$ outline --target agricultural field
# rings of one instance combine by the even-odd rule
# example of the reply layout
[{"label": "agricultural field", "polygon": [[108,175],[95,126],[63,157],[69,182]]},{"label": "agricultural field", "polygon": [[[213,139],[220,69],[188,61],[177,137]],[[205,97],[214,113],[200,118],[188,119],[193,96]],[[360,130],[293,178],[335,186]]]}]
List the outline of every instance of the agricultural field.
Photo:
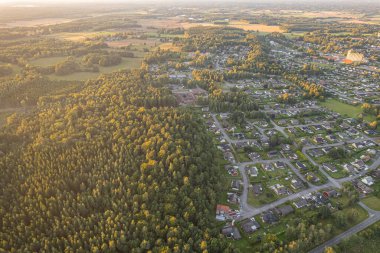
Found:
[{"label": "agricultural field", "polygon": [[24,20],[20,20],[12,22],[4,23],[0,24],[0,28],[7,28],[26,27],[31,27],[46,26],[53,25],[57,24],[68,23],[73,21],[73,19],[61,18],[41,18],[43,19]]},{"label": "agricultural field", "polygon": [[279,32],[283,32],[283,30],[278,26],[271,26],[263,24],[251,24],[245,21],[232,21],[225,25],[220,25],[212,23],[191,23],[185,22],[180,24],[183,28],[188,29],[193,27],[204,26],[217,27],[224,26],[237,28],[242,29],[246,31],[256,31],[264,33]]}]

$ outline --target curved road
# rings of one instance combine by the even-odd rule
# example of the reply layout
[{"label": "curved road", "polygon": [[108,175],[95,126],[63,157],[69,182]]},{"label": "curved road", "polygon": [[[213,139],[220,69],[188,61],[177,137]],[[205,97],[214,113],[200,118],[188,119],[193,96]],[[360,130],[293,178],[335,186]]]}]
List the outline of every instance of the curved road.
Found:
[{"label": "curved road", "polygon": [[376,211],[369,208],[361,202],[359,202],[359,206],[360,204],[364,209],[368,211],[369,215],[369,218],[368,218],[362,222],[354,226],[349,229],[326,242],[310,251],[309,253],[323,253],[326,247],[330,247],[340,243],[343,240],[361,231],[375,223],[379,221],[380,221],[380,211]]},{"label": "curved road", "polygon": [[[234,163],[238,167],[243,180],[243,191],[240,197],[241,203],[241,215],[237,220],[243,220],[274,208],[289,201],[297,199],[310,193],[333,187],[341,188],[342,183],[361,177],[370,171],[379,167],[380,163],[380,155],[376,160],[369,168],[368,170],[360,172],[357,175],[340,179],[334,179],[317,163],[306,153],[307,150],[315,148],[340,146],[345,144],[345,142],[337,142],[339,143],[329,144],[318,146],[313,145],[304,147],[301,151],[311,163],[319,168],[321,172],[329,179],[328,183],[318,186],[308,183],[309,188],[297,193],[285,197],[266,205],[256,208],[250,206],[247,202],[249,187],[250,184],[245,170],[245,166],[250,164],[265,163],[279,161],[286,163],[294,172],[298,176],[305,182],[307,182],[303,176],[299,172],[290,162],[288,159],[282,158],[270,160],[257,160],[252,162]],[[358,203],[369,213],[369,218],[342,233],[312,250],[311,253],[318,253],[323,252],[326,247],[335,245],[344,239],[364,229],[380,220],[380,211],[375,211],[367,207],[361,202]],[[246,140],[232,140],[228,135],[217,119],[215,114],[211,114],[212,118],[226,140],[231,146],[232,149],[234,147],[231,145],[239,141],[248,141]],[[288,135],[284,131],[285,128],[277,126],[272,120],[273,127],[286,136]],[[347,141],[346,143],[352,143],[364,140],[372,140],[369,137],[364,135],[364,138]]]}]

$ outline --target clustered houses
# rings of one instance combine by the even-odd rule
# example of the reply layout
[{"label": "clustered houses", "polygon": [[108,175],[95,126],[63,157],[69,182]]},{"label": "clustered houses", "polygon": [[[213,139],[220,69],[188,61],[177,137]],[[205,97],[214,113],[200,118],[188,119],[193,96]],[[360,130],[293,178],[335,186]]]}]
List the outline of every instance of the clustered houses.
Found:
[{"label": "clustered houses", "polygon": [[[380,156],[379,147],[372,137],[379,135],[378,131],[369,129],[358,120],[346,117],[320,106],[318,101],[311,99],[302,99],[304,91],[300,88],[294,88],[293,84],[281,77],[268,75],[262,76],[258,75],[253,77],[224,81],[221,85],[223,93],[240,92],[256,101],[259,105],[259,110],[250,115],[246,113],[243,119],[236,117],[235,109],[227,110],[221,113],[210,112],[209,108],[202,110],[209,129],[214,135],[224,159],[228,164],[225,168],[228,174],[226,202],[231,208],[224,210],[218,204],[217,219],[227,221],[221,232],[229,238],[237,239],[241,238],[241,233],[252,234],[266,226],[280,222],[283,218],[302,208],[318,208],[330,204],[330,199],[339,196],[338,191],[325,189],[307,194],[300,194],[302,197],[271,209],[253,217],[245,218],[243,205],[266,206],[280,199],[286,198],[295,193],[302,193],[306,189],[318,185],[324,185],[328,180],[324,174],[328,174],[346,181],[350,181],[349,175],[355,176],[353,182],[356,188],[363,193],[371,192],[371,177],[358,177],[367,174],[373,164]],[[295,50],[271,41],[273,57],[277,59],[289,70],[299,70],[306,62],[324,65],[332,65],[333,69],[320,76],[311,76],[308,80],[323,86],[328,93],[338,95],[340,99],[348,103],[356,103],[379,95],[371,78],[363,78],[369,71],[360,66],[349,66],[306,55]],[[217,55],[209,54],[214,70],[231,70],[226,61],[238,61],[244,59],[244,53],[238,53],[236,46],[228,46],[223,49],[217,48]],[[285,94],[295,99],[290,103],[285,103],[278,98]],[[248,196],[248,201],[242,197],[243,190]],[[243,52],[248,48],[241,47],[239,52]],[[346,89],[345,80],[349,79]],[[199,97],[204,95],[201,91]]]}]

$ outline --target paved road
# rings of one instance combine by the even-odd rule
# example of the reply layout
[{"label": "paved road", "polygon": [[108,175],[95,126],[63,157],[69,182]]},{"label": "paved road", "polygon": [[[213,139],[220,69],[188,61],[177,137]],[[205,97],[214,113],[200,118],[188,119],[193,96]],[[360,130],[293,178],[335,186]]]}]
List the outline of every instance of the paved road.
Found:
[{"label": "paved road", "polygon": [[341,188],[341,185],[333,178],[317,163],[308,155],[306,151],[308,149],[304,148],[303,147],[302,152],[307,159],[315,166],[318,167],[318,168],[323,175],[337,188]]},{"label": "paved road", "polygon": [[255,208],[251,211],[242,213],[239,219],[239,220],[243,220],[259,214],[263,212],[267,211],[285,203],[288,201],[294,200],[313,192],[319,191],[324,189],[333,187],[333,186],[330,181],[329,183],[319,186],[314,186],[297,193],[290,195],[266,205],[262,206],[258,208]]},{"label": "paved road", "polygon": [[290,163],[289,159],[283,158],[276,158],[278,159],[265,160],[259,159],[254,161],[238,163],[236,164],[240,167],[244,167],[243,168],[248,165],[260,164],[265,163],[274,163],[278,161],[287,164],[293,171],[303,182],[309,186],[313,186],[313,184],[309,183],[305,178],[299,171],[299,170],[295,168],[291,162]]},{"label": "paved road", "polygon": [[299,111],[311,109],[320,109],[320,107],[318,106],[308,106],[310,107],[296,108],[290,108],[282,109],[284,108],[277,109],[273,109],[261,110],[262,112],[269,113],[273,113],[280,112],[284,110],[289,111]]},{"label": "paved road", "polygon": [[341,183],[353,180],[359,178],[363,176],[372,170],[374,170],[380,167],[380,155],[372,165],[370,165],[368,169],[357,174],[352,176],[335,180],[338,181],[340,183]]},{"label": "paved road", "polygon": [[332,123],[336,121],[321,121],[323,122],[313,123],[305,124],[293,125],[285,127],[284,128],[284,129],[295,128],[307,127],[312,126],[321,125],[329,123]]},{"label": "paved road", "polygon": [[243,191],[240,197],[240,199],[241,211],[240,209],[241,214],[249,213],[254,211],[255,209],[249,205],[247,201],[249,188],[250,183],[249,182],[247,175],[245,171],[245,166],[240,165],[239,168],[240,174],[242,175],[243,181]]},{"label": "paved road", "polygon": [[276,130],[280,132],[287,138],[289,138],[289,135],[285,132],[283,127],[278,126],[273,120],[270,120]]},{"label": "paved road", "polygon": [[335,143],[319,145],[307,145],[302,149],[306,151],[307,150],[318,148],[333,147],[341,146],[346,144],[347,143],[355,143],[367,140],[372,140],[372,141],[374,140],[368,137],[363,135],[363,137],[361,138],[354,139],[350,140],[337,142]]},{"label": "paved road", "polygon": [[326,247],[330,247],[340,243],[343,240],[361,231],[375,223],[379,221],[380,221],[380,213],[379,211],[375,211],[369,208],[361,202],[359,202],[359,206],[360,204],[364,209],[368,211],[369,215],[369,218],[368,218],[362,222],[354,226],[342,233],[328,241],[310,251],[309,253],[322,253]]},{"label": "paved road", "polygon": [[[363,171],[357,175],[340,179],[338,180],[334,179],[323,170],[320,165],[315,162],[306,152],[308,150],[313,148],[330,147],[343,145],[346,143],[352,143],[368,139],[372,139],[367,136],[363,135],[363,138],[342,142],[317,146],[312,145],[303,148],[302,151],[312,164],[318,167],[323,174],[329,179],[328,183],[320,186],[316,186],[309,183],[308,182],[309,188],[297,193],[285,197],[266,205],[256,208],[250,206],[247,202],[249,187],[250,184],[245,171],[245,166],[250,164],[265,163],[269,163],[277,161],[281,161],[287,164],[294,172],[298,176],[303,180],[307,182],[303,176],[299,172],[290,162],[289,159],[281,158],[270,160],[256,160],[251,162],[235,163],[238,167],[243,180],[243,191],[240,197],[241,203],[241,215],[237,220],[243,220],[274,208],[287,202],[294,200],[311,193],[333,187],[340,188],[342,183],[358,178],[369,172],[371,170],[378,168],[380,164],[380,155],[376,160],[369,168],[367,171]],[[366,228],[376,222],[380,220],[380,212],[372,210],[360,202],[359,204],[369,213],[370,217],[364,221],[349,229],[343,233],[326,242],[318,247],[312,250],[311,253],[317,253],[322,252],[326,247],[334,245],[346,238]],[[219,129],[228,143],[233,147],[231,144],[238,142],[237,140],[232,140],[221,125],[214,114],[211,115],[216,125]],[[275,129],[287,136],[283,128],[278,126],[272,121]],[[264,130],[256,126],[261,133]],[[242,142],[247,140],[238,140]]]}]

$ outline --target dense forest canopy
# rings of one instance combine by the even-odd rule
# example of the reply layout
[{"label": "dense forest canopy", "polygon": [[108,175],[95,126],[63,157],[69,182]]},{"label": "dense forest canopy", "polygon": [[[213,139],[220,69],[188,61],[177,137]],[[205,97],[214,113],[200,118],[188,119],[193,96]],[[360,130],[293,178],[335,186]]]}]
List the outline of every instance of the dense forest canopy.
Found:
[{"label": "dense forest canopy", "polygon": [[213,215],[219,178],[214,162],[215,149],[199,117],[184,109],[178,109],[172,95],[167,89],[154,85],[150,77],[143,70],[109,75],[87,83],[83,91],[67,96],[41,98],[35,115],[25,118],[14,115],[9,118],[6,126],[1,134],[0,177],[1,192],[0,197],[2,229],[0,233],[1,252],[146,252],[216,252],[229,251],[229,247],[221,238],[214,224]]}]

